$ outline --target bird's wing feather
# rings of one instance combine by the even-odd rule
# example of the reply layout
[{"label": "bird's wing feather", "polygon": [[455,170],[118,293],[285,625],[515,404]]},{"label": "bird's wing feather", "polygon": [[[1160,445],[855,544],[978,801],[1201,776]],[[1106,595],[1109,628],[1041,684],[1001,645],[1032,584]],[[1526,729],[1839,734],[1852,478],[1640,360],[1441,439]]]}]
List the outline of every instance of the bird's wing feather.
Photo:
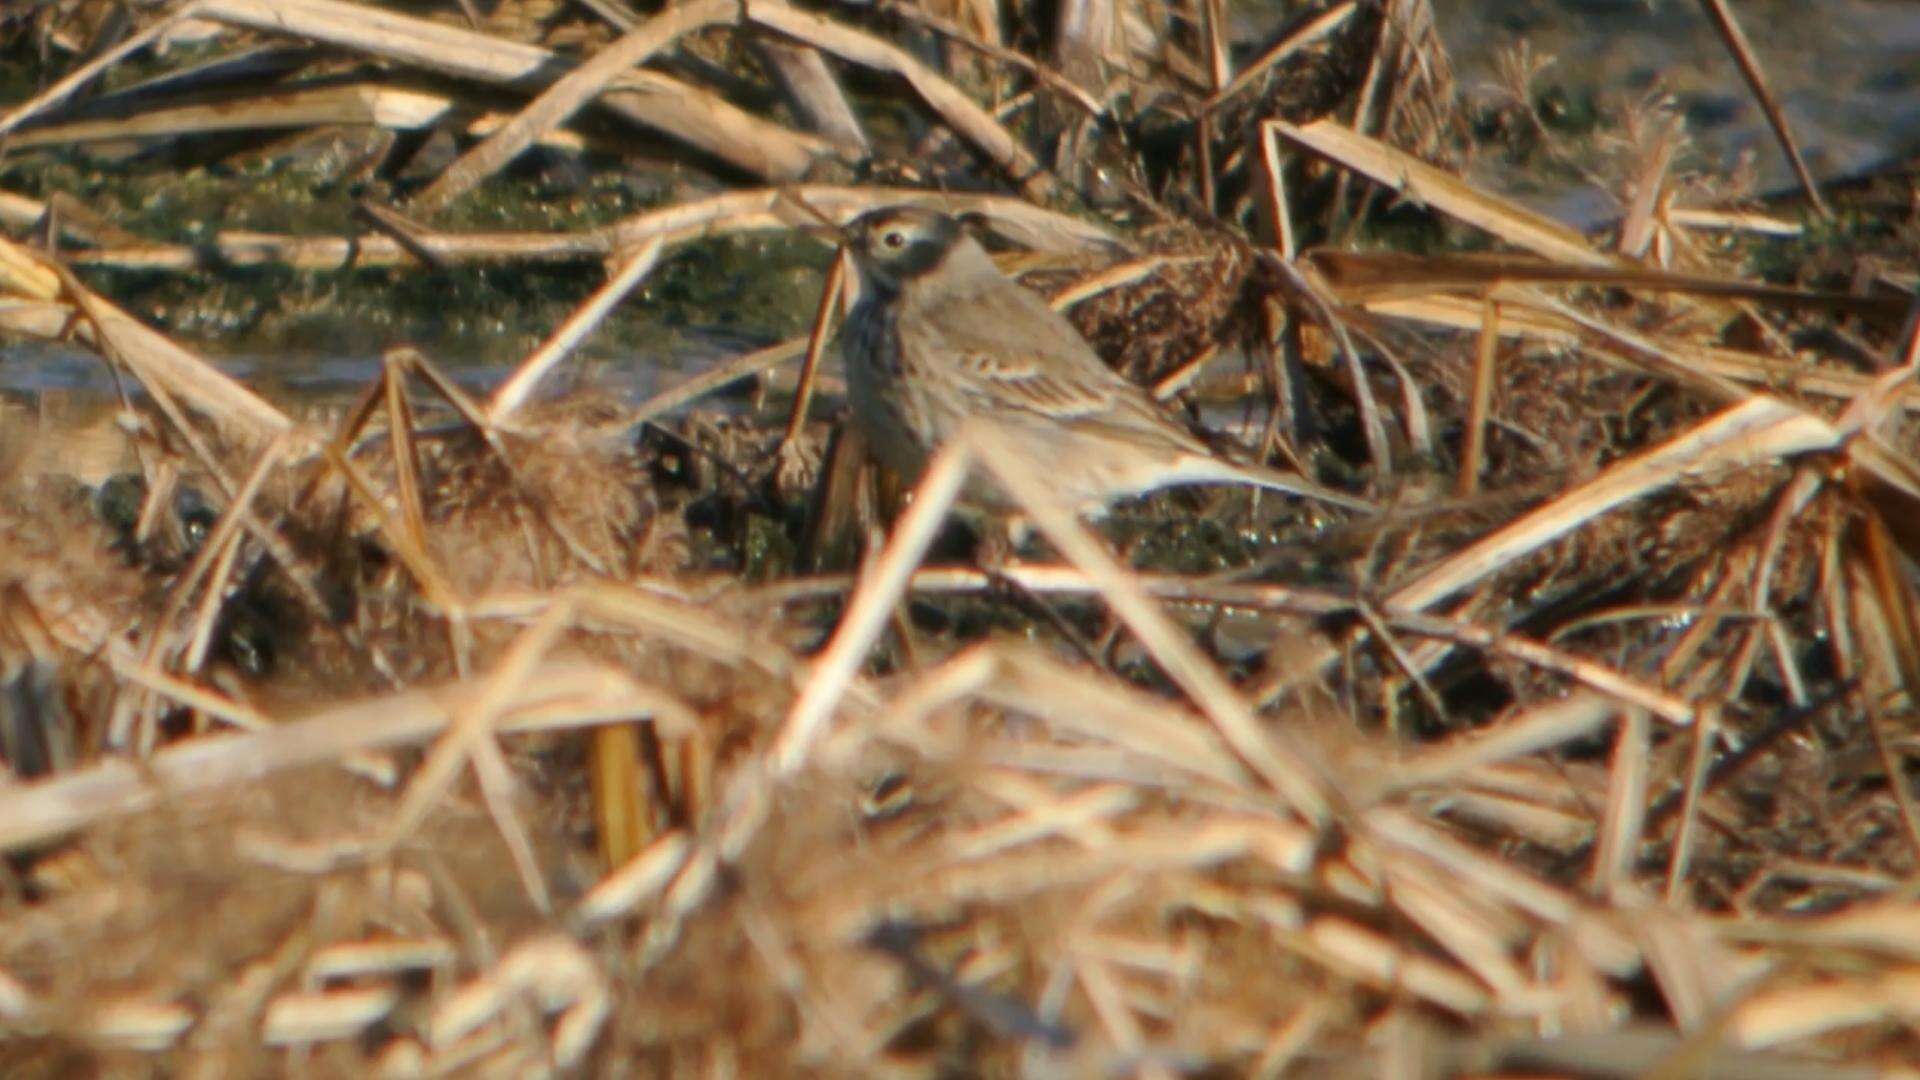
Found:
[{"label": "bird's wing feather", "polygon": [[1076,329],[1033,292],[1004,279],[994,285],[990,304],[975,293],[936,300],[952,309],[925,323],[938,329],[926,345],[938,354],[933,360],[979,410],[1008,419],[1037,418],[1072,427],[1084,434],[1136,440],[1144,436],[1160,441],[1170,450],[1205,451],[1199,442],[1165,416],[1144,390],[1107,367]]}]

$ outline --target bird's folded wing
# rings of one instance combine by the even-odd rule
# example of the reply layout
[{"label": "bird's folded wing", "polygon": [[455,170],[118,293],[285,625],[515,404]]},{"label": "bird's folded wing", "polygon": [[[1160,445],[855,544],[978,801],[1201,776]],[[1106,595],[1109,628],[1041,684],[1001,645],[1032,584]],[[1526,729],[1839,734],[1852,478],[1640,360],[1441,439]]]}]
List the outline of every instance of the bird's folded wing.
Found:
[{"label": "bird's folded wing", "polygon": [[1084,435],[1113,438],[1182,450],[1202,450],[1201,445],[1168,418],[1144,390],[1109,368],[1071,325],[1025,288],[1009,284],[1009,291],[990,304],[971,304],[965,313],[951,309],[929,323],[938,328],[923,344],[932,352],[922,369],[943,373],[970,403],[969,411],[1014,422],[1039,420],[1074,428]]}]

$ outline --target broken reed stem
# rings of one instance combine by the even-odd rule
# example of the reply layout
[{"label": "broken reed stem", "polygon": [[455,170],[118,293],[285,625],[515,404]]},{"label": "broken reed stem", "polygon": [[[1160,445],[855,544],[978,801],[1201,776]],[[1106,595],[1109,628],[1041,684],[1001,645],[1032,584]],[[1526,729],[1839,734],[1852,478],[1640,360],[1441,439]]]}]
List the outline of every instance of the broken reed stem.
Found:
[{"label": "broken reed stem", "polygon": [[[204,542],[204,549],[219,552],[219,558],[205,575],[206,586],[188,645],[182,657],[181,669],[188,672],[200,671],[211,645],[220,610],[227,598],[227,584],[241,547],[242,529],[254,500],[270,475],[278,468],[289,449],[290,438],[283,434],[269,444]],[[199,580],[190,574],[190,580]]]},{"label": "broken reed stem", "polygon": [[[224,719],[250,727],[244,734],[195,737],[160,749],[142,763],[114,757],[64,775],[0,791],[0,851],[11,851],[166,800],[204,794],[293,768],[336,761],[355,752],[409,744],[437,735],[474,694],[471,685],[457,683],[447,686],[410,689],[383,696],[337,704],[304,717],[253,729],[246,709],[184,694],[177,700],[192,707],[213,709]],[[692,713],[668,696],[645,689],[605,664],[555,659],[546,663],[518,689],[498,729],[505,731],[554,730],[590,726],[615,718],[649,717],[674,720],[677,730],[684,730]],[[159,693],[173,695],[174,684],[162,676],[130,666],[117,669]]]},{"label": "broken reed stem", "polygon": [[913,572],[927,552],[965,482],[972,455],[964,440],[957,440],[934,455],[916,487],[910,508],[896,523],[886,546],[862,575],[830,642],[821,654],[781,728],[768,757],[774,777],[792,776],[805,764],[828,719],[891,616]]},{"label": "broken reed stem", "polygon": [[391,447],[394,487],[393,501],[397,503],[398,525],[416,549],[425,553],[432,549],[421,490],[420,474],[421,464],[416,442],[416,423],[406,384],[406,376],[411,365],[402,353],[395,349],[383,356],[381,376],[388,438]]},{"label": "broken reed stem", "polygon": [[966,429],[965,435],[978,446],[981,460],[1055,546],[1094,581],[1099,591],[1176,684],[1180,685],[1250,768],[1295,811],[1316,825],[1327,822],[1335,808],[1335,793],[1306,758],[1262,727],[1234,688],[1196,646],[1158,610],[1134,578],[1046,487],[1032,460],[1022,456],[988,418]]},{"label": "broken reed stem", "polygon": [[145,48],[181,22],[199,14],[201,6],[196,0],[191,0],[164,15],[142,30],[128,36],[100,53],[35,96],[0,117],[0,136],[4,136],[35,116],[58,104],[82,89],[116,63]]},{"label": "broken reed stem", "polygon": [[1356,7],[1355,0],[1344,0],[1330,7],[1249,64],[1204,102],[1203,109],[1213,112],[1251,86],[1280,62],[1300,49],[1331,34],[1350,18]]},{"label": "broken reed stem", "polygon": [[491,813],[512,854],[530,897],[542,912],[551,911],[551,901],[507,792],[515,785],[494,741],[499,720],[530,685],[529,680],[573,620],[573,606],[557,602],[515,639],[495,667],[479,684],[469,701],[451,714],[449,726],[410,781],[377,848],[389,851],[417,830],[429,811],[447,794],[460,767],[472,762]]},{"label": "broken reed stem", "polygon": [[1003,126],[962,91],[897,46],[822,16],[768,0],[745,0],[747,22],[780,33],[859,65],[895,74],[905,80],[936,114],[1010,176],[1028,197],[1037,202],[1045,202],[1057,186],[1036,158]]},{"label": "broken reed stem", "polygon": [[[1673,725],[1690,724],[1696,708],[1685,698],[1603,664],[1540,641],[1462,617],[1431,615],[1413,611],[1377,610],[1379,621],[1401,632],[1487,651],[1574,680],[1625,706],[1641,708]],[[1211,582],[1173,575],[1137,574],[1137,585],[1155,600],[1172,603],[1269,610],[1313,618],[1354,614],[1360,607],[1357,599],[1327,591],[1267,584]],[[1055,565],[1014,563],[996,569],[994,576],[968,568],[930,567],[916,571],[909,580],[910,590],[928,595],[992,590],[996,575],[1036,595],[1101,595],[1095,580],[1083,570]],[[779,604],[837,596],[851,584],[845,575],[796,580],[756,590],[756,596],[764,603]]]},{"label": "broken reed stem", "polygon": [[1779,101],[1766,78],[1764,69],[1737,19],[1725,0],[1700,0],[1705,12],[1733,56],[1740,72],[1762,107],[1762,111],[1789,161],[1790,165],[1816,211],[1824,218],[1832,218],[1832,213],[1801,153]]},{"label": "broken reed stem", "polygon": [[1700,801],[1714,756],[1715,741],[1720,737],[1720,708],[1711,706],[1702,708],[1690,736],[1691,746],[1685,784],[1682,795],[1679,825],[1674,834],[1665,891],[1665,900],[1670,906],[1679,904],[1693,855],[1699,823]]},{"label": "broken reed stem", "polygon": [[[520,90],[534,90],[558,80],[574,67],[568,60],[544,48],[342,0],[199,0],[200,17],[263,32],[303,38],[459,77]],[[827,147],[825,142],[767,121],[709,92],[652,71],[637,69],[621,73],[618,82],[600,97],[599,106],[633,125],[662,133],[771,183],[801,179]]]},{"label": "broken reed stem", "polygon": [[1097,117],[1105,115],[1107,111],[1102,102],[1077,84],[1046,65],[1014,50],[985,40],[921,5],[903,0],[882,0],[877,6],[882,10],[927,28],[978,53],[1026,72],[1068,101],[1072,102],[1090,116]]},{"label": "broken reed stem", "polygon": [[1476,350],[1471,393],[1466,418],[1465,436],[1456,490],[1461,497],[1470,496],[1478,491],[1480,474],[1483,468],[1488,427],[1490,423],[1493,391],[1497,370],[1500,313],[1498,304],[1489,295],[1483,302],[1482,323]]},{"label": "broken reed stem", "polygon": [[416,209],[429,212],[442,208],[499,170],[544,134],[561,125],[598,94],[619,74],[638,65],[680,38],[711,25],[735,20],[741,7],[737,0],[682,0],[633,29],[548,86],[517,115],[446,168],[412,201]]},{"label": "broken reed stem", "polygon": [[663,249],[663,241],[657,238],[645,241],[621,258],[607,280],[544,342],[517,367],[512,375],[497,389],[485,408],[486,422],[495,425],[503,424],[530,398],[535,388],[547,373],[593,332],[619,302],[625,298],[656,266]]},{"label": "broken reed stem", "polygon": [[783,457],[795,443],[804,428],[812,398],[819,364],[844,294],[847,275],[847,256],[842,252],[830,265],[808,338],[802,367],[786,427],[779,445],[779,452]]}]

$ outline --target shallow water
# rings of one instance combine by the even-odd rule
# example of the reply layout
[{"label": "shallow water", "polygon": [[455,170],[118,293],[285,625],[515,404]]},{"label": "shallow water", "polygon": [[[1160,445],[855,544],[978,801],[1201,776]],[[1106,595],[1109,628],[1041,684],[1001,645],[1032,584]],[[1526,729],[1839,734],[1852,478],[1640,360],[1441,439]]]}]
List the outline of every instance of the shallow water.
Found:
[{"label": "shallow water", "polygon": [[[1496,56],[1525,40],[1536,54],[1555,57],[1534,88],[1556,86],[1626,104],[1661,89],[1672,94],[1695,146],[1694,164],[1711,172],[1727,172],[1751,154],[1761,193],[1794,189],[1797,184],[1757,102],[1698,4],[1679,0],[1434,0],[1437,21],[1453,55],[1462,89],[1473,99],[1491,97]],[[1744,2],[1733,5],[1816,180],[1831,181],[1920,154],[1920,4],[1896,0],[1821,0],[1817,2]],[[1517,193],[1579,225],[1593,224],[1618,212],[1601,192],[1587,185],[1566,184]],[[1476,178],[1502,188],[1519,187],[1492,162],[1485,162]]]},{"label": "shallow water", "polygon": [[[381,373],[382,359],[379,355],[324,352],[237,353],[225,355],[210,350],[200,353],[222,371],[277,402],[329,403],[347,401],[370,385]],[[554,380],[561,384],[571,376],[589,378],[593,386],[640,400],[687,376],[757,346],[736,335],[719,332],[687,331],[676,336],[670,353],[625,356],[590,348],[564,362]],[[107,365],[94,352],[65,345],[34,341],[0,344],[0,394],[29,399],[52,395],[77,403],[105,402],[115,394],[115,383]],[[469,393],[483,397],[503,382],[513,370],[509,363],[461,361],[459,357],[436,356],[448,376]]]}]

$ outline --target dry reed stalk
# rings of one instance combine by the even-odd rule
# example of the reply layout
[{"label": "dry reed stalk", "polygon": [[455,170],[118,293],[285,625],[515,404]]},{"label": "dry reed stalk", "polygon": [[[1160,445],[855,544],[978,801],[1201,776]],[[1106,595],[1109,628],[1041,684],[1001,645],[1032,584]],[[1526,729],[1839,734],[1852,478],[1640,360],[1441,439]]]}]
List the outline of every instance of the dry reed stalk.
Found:
[{"label": "dry reed stalk", "polygon": [[453,112],[456,103],[449,97],[397,87],[363,84],[286,90],[266,95],[255,94],[214,105],[187,105],[146,109],[130,117],[91,119],[39,125],[8,138],[12,149],[70,146],[83,143],[282,128],[302,128],[333,124],[371,125],[394,130],[427,129]]},{"label": "dry reed stalk", "polygon": [[461,610],[458,591],[419,538],[419,534],[389,511],[370,477],[337,446],[329,444],[323,451],[327,461],[338,474],[360,504],[373,514],[382,538],[419,587],[424,602],[441,611],[451,612]]},{"label": "dry reed stalk", "polygon": [[52,303],[59,298],[62,286],[59,275],[39,258],[25,249],[10,243],[0,243],[0,282],[9,292],[30,302]]},{"label": "dry reed stalk", "polygon": [[[541,1056],[560,1069],[578,1066],[595,1041],[613,1005],[606,975],[585,950],[566,936],[549,934],[523,941],[507,952],[493,969],[468,982],[452,994],[428,1017],[426,1042],[430,1055],[446,1055],[484,1026],[495,1022],[524,996],[538,1004],[539,1014],[558,1016]],[[430,1056],[425,1064],[429,1070],[453,1064],[437,1062]]]},{"label": "dry reed stalk", "polygon": [[1889,320],[1906,315],[1910,301],[1901,298],[1803,290],[1702,274],[1682,273],[1630,265],[1587,266],[1548,262],[1533,257],[1512,255],[1456,254],[1423,257],[1391,252],[1350,252],[1319,248],[1307,255],[1308,262],[1339,297],[1358,303],[1380,298],[1417,296],[1425,292],[1481,290],[1523,283],[1578,285],[1582,284],[1755,301],[1778,306],[1853,314]]},{"label": "dry reed stalk", "polygon": [[1765,116],[1803,189],[1818,214],[1830,218],[1832,214],[1803,158],[1780,104],[1765,76],[1764,69],[1731,8],[1724,0],[1701,0],[1701,5],[1734,58],[1743,78],[1759,103]]},{"label": "dry reed stalk", "polygon": [[1205,257],[1197,255],[1183,256],[1157,254],[1115,264],[1085,276],[1048,297],[1049,304],[1059,310],[1068,308],[1112,290],[1149,279],[1165,268],[1188,265],[1196,265],[1204,261]]},{"label": "dry reed stalk", "polygon": [[1592,866],[1594,891],[1601,896],[1620,896],[1628,887],[1642,845],[1648,779],[1650,726],[1644,711],[1629,709],[1621,712],[1615,735],[1608,790],[1597,847]]},{"label": "dry reed stalk", "polygon": [[[406,391],[406,377],[411,366],[402,354],[390,352],[382,357],[382,369],[378,385],[382,393],[388,435],[393,451],[392,456],[395,486],[393,503],[397,503],[398,529],[402,531],[410,548],[427,553],[430,544],[425,511],[421,495],[421,463],[416,439],[416,418]],[[422,560],[423,567],[432,564],[427,560]]]},{"label": "dry reed stalk", "polygon": [[[371,235],[362,237],[290,236],[229,229],[216,234],[205,247],[149,243],[137,246],[92,248],[73,252],[68,258],[74,265],[153,270],[215,269],[275,265],[309,271],[337,271],[357,267],[403,266],[418,261],[418,253],[391,236]],[[605,237],[594,233],[490,233],[462,234],[433,232],[418,240],[418,247],[442,265],[494,262],[556,263],[604,259],[612,250]]]},{"label": "dry reed stalk", "polygon": [[153,1052],[167,1049],[193,1024],[194,1015],[188,1007],[174,1003],[144,1000],[130,995],[101,1001],[70,1022],[84,1037],[118,1049]]},{"label": "dry reed stalk", "polygon": [[430,212],[446,205],[504,167],[542,135],[563,124],[623,72],[636,67],[683,36],[736,17],[740,5],[734,0],[693,0],[672,7],[626,33],[620,40],[601,50],[546,88],[524,109],[450,165],[413,199],[414,206]]},{"label": "dry reed stalk", "polygon": [[798,443],[810,408],[817,374],[836,316],[841,309],[847,278],[847,257],[841,252],[830,266],[807,339],[803,362],[788,420],[776,453],[784,466],[798,453]]},{"label": "dry reed stalk", "polygon": [[582,897],[574,912],[574,917],[585,927],[629,916],[638,908],[656,898],[683,868],[690,853],[690,843],[685,834],[677,831],[664,834],[600,880]]},{"label": "dry reed stalk", "polygon": [[[1389,612],[1418,612],[1601,514],[1651,490],[1679,482],[1683,476],[1738,467],[1838,447],[1841,435],[1824,421],[1777,400],[1756,396],[1728,409],[1695,430],[1616,465],[1589,482],[1435,564],[1391,592],[1382,607]],[[1305,673],[1319,671],[1339,658],[1336,644],[1322,640],[1283,670],[1276,671],[1259,693],[1260,700],[1271,701],[1289,690]]]},{"label": "dry reed stalk", "polygon": [[747,21],[858,64],[893,74],[905,80],[932,110],[1019,185],[1024,193],[1036,202],[1044,200],[1054,187],[1054,181],[1018,140],[960,90],[896,46],[820,16],[768,0],[743,0]]},{"label": "dry reed stalk", "polygon": [[1390,608],[1423,609],[1520,555],[1649,490],[1678,482],[1685,475],[1767,461],[1834,447],[1839,437],[1829,424],[1781,401],[1755,396],[1729,408],[1696,429],[1621,464],[1431,568],[1391,593]]},{"label": "dry reed stalk", "polygon": [[1215,732],[1194,726],[1189,715],[1153,697],[1118,686],[1097,675],[1075,671],[1029,649],[1006,646],[979,646],[920,676],[896,698],[879,724],[878,733],[908,743],[927,738],[920,730],[931,713],[953,702],[973,698],[1044,720],[1057,731],[1115,745],[1127,753],[1227,789],[1247,789],[1250,776]]},{"label": "dry reed stalk", "polygon": [[380,845],[387,850],[410,837],[434,805],[446,796],[455,776],[468,762],[473,765],[490,813],[510,851],[530,898],[543,914],[552,911],[552,900],[539,870],[526,831],[513,808],[513,780],[498,752],[493,733],[511,704],[525,695],[529,681],[574,616],[571,607],[563,604],[551,608],[517,638],[492,671],[476,689],[469,706],[449,718],[448,731],[439,738],[406,789]]},{"label": "dry reed stalk", "polygon": [[496,390],[486,405],[484,417],[489,424],[500,425],[527,401],[542,378],[597,327],[607,316],[657,265],[663,245],[658,239],[644,242],[622,257],[608,275],[608,279],[555,330],[552,336],[517,366],[513,372]]},{"label": "dry reed stalk", "polygon": [[[479,81],[521,89],[537,89],[562,78],[572,65],[548,50],[339,0],[202,0],[199,17],[269,33],[291,35]],[[602,106],[631,122],[666,134],[749,173],[773,181],[797,180],[812,165],[820,142],[761,119],[705,91],[650,71],[625,72],[601,99]]]},{"label": "dry reed stalk", "polygon": [[1877,1073],[1870,1067],[1849,1067],[1813,1056],[1745,1052],[1718,1044],[1723,1040],[1705,1037],[1711,1032],[1685,1036],[1641,1024],[1599,1035],[1565,1035],[1549,1038],[1513,1039],[1486,1039],[1458,1054],[1463,1067],[1504,1072],[1561,1074],[1584,1069],[1599,1075],[1621,1077],[1645,1075],[1667,1069],[1683,1070],[1698,1076],[1737,1076],[1757,1080],[1863,1080]]},{"label": "dry reed stalk", "polygon": [[1273,245],[1281,261],[1290,265],[1295,263],[1300,253],[1294,230],[1292,205],[1288,196],[1279,139],[1263,127],[1260,142],[1262,179],[1267,193],[1264,209],[1267,216],[1267,227],[1273,239]]},{"label": "dry reed stalk", "polygon": [[938,452],[919,481],[912,505],[896,524],[885,546],[862,576],[834,635],[798,695],[768,756],[775,776],[791,776],[805,765],[833,710],[851,682],[901,596],[907,580],[932,543],[936,531],[955,502],[970,465],[968,449],[963,441]]},{"label": "dry reed stalk", "polygon": [[1237,752],[1294,810],[1315,823],[1322,823],[1334,812],[1333,795],[1316,766],[1297,749],[1259,726],[1239,694],[1155,607],[1133,578],[1065,508],[1057,505],[1034,470],[1034,463],[1021,457],[990,427],[975,434],[982,460],[1068,560],[1089,574],[1110,604]]},{"label": "dry reed stalk", "polygon": [[1562,263],[1591,266],[1611,265],[1611,257],[1595,252],[1585,237],[1562,224],[1505,199],[1490,194],[1412,156],[1327,119],[1301,126],[1275,120],[1263,126],[1263,138],[1285,138],[1397,192],[1462,220],[1520,248]]},{"label": "dry reed stalk", "polygon": [[[189,673],[200,670],[207,657],[219,612],[234,571],[234,564],[239,554],[242,529],[265,482],[282,465],[289,448],[289,441],[284,435],[268,445],[235,494],[233,502],[224,510],[179,586],[177,595],[183,602],[202,578],[206,583],[186,648],[180,658],[181,668]],[[156,658],[151,650],[146,658],[150,663]],[[172,618],[164,618],[162,625],[171,625]],[[156,635],[154,645],[159,646],[162,636]]]},{"label": "dry reed stalk", "polygon": [[1600,694],[1577,692],[1499,720],[1485,730],[1457,736],[1397,762],[1392,774],[1375,782],[1380,792],[1411,790],[1430,784],[1444,786],[1494,763],[1521,758],[1592,736],[1618,709]]},{"label": "dry reed stalk", "polygon": [[641,850],[651,830],[645,803],[652,785],[646,775],[642,727],[638,724],[606,725],[592,732],[587,767],[596,845],[601,863],[607,867],[620,866]]},{"label": "dry reed stalk", "polygon": [[[0,269],[7,273],[6,285],[40,299],[61,299],[82,320],[89,338],[102,355],[122,365],[156,395],[175,395],[220,421],[263,441],[290,430],[292,423],[286,416],[243,386],[134,319],[81,284],[69,271],[19,246],[0,239]],[[49,273],[58,284],[57,292],[46,292]]]},{"label": "dry reed stalk", "polygon": [[1262,262],[1277,272],[1312,315],[1333,337],[1338,346],[1338,355],[1346,370],[1350,390],[1353,395],[1368,448],[1370,462],[1383,478],[1392,475],[1392,453],[1383,418],[1351,333],[1330,300],[1313,280],[1301,273],[1295,264],[1283,261],[1270,252],[1262,252]]},{"label": "dry reed stalk", "polygon": [[[1433,292],[1398,297],[1392,290],[1355,290],[1358,311],[1445,329],[1476,331],[1483,325],[1485,300],[1497,302],[1502,312],[1498,330],[1503,336],[1559,346],[1577,345],[1582,339],[1580,323],[1564,318],[1534,290],[1497,285],[1486,290],[1484,300]],[[1847,400],[1857,398],[1874,381],[1869,376],[1833,367],[1812,367],[1805,363],[1664,334],[1659,336],[1635,335],[1634,351],[1675,358],[1674,363],[1686,369],[1687,377],[1701,376],[1717,387],[1741,383],[1784,388],[1796,394]],[[1902,406],[1910,412],[1920,408],[1920,388],[1909,386],[1898,393]],[[1889,305],[1861,297],[1860,307],[1885,313]],[[1344,289],[1335,285],[1333,293],[1344,298]],[[1309,261],[1317,261],[1319,252],[1313,252]]]},{"label": "dry reed stalk", "polygon": [[1642,962],[1640,951],[1624,928],[1626,920],[1617,913],[1590,906],[1576,896],[1540,880],[1498,858],[1463,843],[1448,832],[1396,808],[1382,806],[1371,808],[1363,815],[1369,839],[1428,862],[1461,883],[1550,926],[1579,932],[1573,943],[1597,969],[1617,978],[1636,974]]},{"label": "dry reed stalk", "polygon": [[935,31],[943,37],[991,59],[1022,71],[1080,108],[1090,116],[1106,115],[1108,111],[1101,100],[1075,82],[1042,63],[1024,54],[982,37],[916,3],[893,2],[882,4],[889,12]]},{"label": "dry reed stalk", "polygon": [[[975,213],[991,218],[995,229],[1028,246],[1051,251],[1107,250],[1117,246],[1109,232],[1074,218],[1003,197],[929,192],[921,189],[800,185],[792,187],[730,193],[644,213],[604,228],[562,233],[463,233],[423,230],[413,240],[431,259],[447,265],[489,261],[560,262],[605,259],[619,252],[637,250],[651,239],[672,245],[731,232],[785,230],[795,226],[790,213],[780,212],[782,204],[798,197],[842,220],[877,206],[904,204],[927,205],[955,213]],[[223,229],[201,246],[150,244],[82,249],[68,255],[75,265],[146,269],[184,269],[282,264],[299,269],[320,270],[401,265],[414,261],[417,254],[393,236],[301,237]],[[21,199],[17,210],[37,220],[47,212],[44,204]],[[51,286],[44,283],[30,287],[35,296]]]},{"label": "dry reed stalk", "polygon": [[1489,298],[1484,304],[1466,422],[1468,426],[1461,454],[1461,463],[1455,489],[1461,496],[1470,496],[1478,490],[1480,473],[1484,466],[1486,432],[1491,413],[1494,382],[1497,368],[1501,315],[1499,306]]},{"label": "dry reed stalk", "polygon": [[855,161],[868,159],[872,150],[859,118],[848,101],[833,70],[818,50],[770,39],[755,39],[750,44],[771,73],[791,108],[809,129],[829,140],[843,156]]},{"label": "dry reed stalk", "polygon": [[[1691,722],[1695,709],[1687,700],[1551,646],[1461,618],[1431,616],[1412,611],[1374,610],[1376,625],[1477,648],[1567,676],[1625,704],[1648,710],[1675,725]],[[1365,605],[1357,599],[1327,591],[1255,584],[1197,582],[1180,576],[1140,574],[1135,579],[1144,593],[1157,599],[1195,604],[1277,610],[1312,616],[1359,613]],[[1099,594],[1099,586],[1087,573],[1071,568],[1015,563],[996,568],[995,575],[1035,594]],[[933,568],[916,571],[906,584],[910,590],[931,593],[979,592],[994,587],[994,578],[979,571]],[[770,601],[787,602],[815,595],[831,595],[846,587],[843,577],[793,581],[763,593]]]},{"label": "dry reed stalk", "polygon": [[1616,248],[1621,254],[1636,260],[1643,260],[1655,246],[1660,225],[1659,212],[1670,200],[1664,197],[1679,133],[1670,125],[1659,130],[1654,147],[1640,172],[1634,179],[1627,211],[1620,224]]},{"label": "dry reed stalk", "polygon": [[[66,775],[0,792],[0,848],[14,850],[113,816],[134,812],[163,798],[188,797],[299,766],[334,761],[351,752],[403,745],[435,736],[459,710],[471,709],[476,700],[472,686],[456,684],[439,690],[417,689],[320,710],[311,716],[252,733],[203,737],[161,749],[139,765],[113,758]],[[604,665],[577,661],[554,661],[541,666],[531,684],[495,707],[502,709],[501,731],[560,730],[647,715],[677,731],[692,731],[693,714],[670,695],[655,691]]]},{"label": "dry reed stalk", "polygon": [[357,1037],[387,1017],[399,1002],[401,995],[399,988],[382,986],[363,989],[348,989],[309,993],[289,993],[276,996],[265,1007],[261,1028],[261,1040],[268,1046],[302,1046]]},{"label": "dry reed stalk", "polygon": [[148,46],[182,22],[199,14],[198,4],[189,0],[138,32],[128,35],[110,47],[103,50],[33,97],[0,116],[0,136],[7,135],[35,116],[57,105],[99,78],[107,69]]},{"label": "dry reed stalk", "polygon": [[[200,63],[191,62],[111,90],[105,89],[65,109],[64,116],[131,115],[150,103],[176,100],[195,93],[229,91],[236,85],[282,80],[297,75],[319,57],[316,49],[298,45],[269,45],[221,50]],[[181,59],[165,34],[154,50],[157,56]],[[219,28],[201,21],[174,29],[200,28],[209,40],[220,36]]]}]

